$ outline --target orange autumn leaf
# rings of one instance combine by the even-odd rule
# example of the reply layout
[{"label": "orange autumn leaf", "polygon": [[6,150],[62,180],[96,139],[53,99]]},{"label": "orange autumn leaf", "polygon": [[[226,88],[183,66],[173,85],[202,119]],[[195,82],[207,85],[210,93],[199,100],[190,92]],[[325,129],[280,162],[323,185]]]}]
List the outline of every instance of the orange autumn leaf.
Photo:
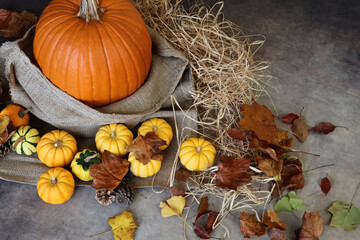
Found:
[{"label": "orange autumn leaf", "polygon": [[272,177],[280,177],[281,171],[283,167],[283,160],[281,159],[278,161],[277,161],[265,156],[261,156],[256,154],[256,156],[258,163],[258,168],[260,168],[267,176]]},{"label": "orange autumn leaf", "polygon": [[255,215],[248,214],[244,212],[241,212],[240,229],[243,234],[245,238],[251,238],[254,236],[261,236],[265,234],[266,232],[266,225],[258,221],[257,220],[255,216]]},{"label": "orange autumn leaf", "polygon": [[90,175],[93,179],[92,187],[96,189],[115,189],[120,183],[127,172],[130,164],[127,160],[117,156],[113,154],[106,150],[105,150],[101,158],[101,163],[95,163],[90,166]]},{"label": "orange autumn leaf", "polygon": [[255,132],[256,136],[261,140],[267,141],[268,143],[277,144],[278,142],[278,137],[279,131],[275,123],[275,119],[271,111],[267,107],[263,105],[259,105],[256,101],[253,101],[252,105],[244,104],[242,105],[240,110],[243,115],[243,117],[238,124],[239,128]]},{"label": "orange autumn leaf", "polygon": [[307,213],[305,212],[302,219],[302,225],[301,229],[297,232],[297,239],[300,240],[315,240],[319,239],[321,234],[323,230],[323,221],[318,212],[313,212]]},{"label": "orange autumn leaf", "polygon": [[264,216],[264,223],[267,227],[268,228],[276,228],[282,230],[286,230],[286,225],[282,222],[280,220],[276,212],[270,209],[268,209],[266,214]]}]

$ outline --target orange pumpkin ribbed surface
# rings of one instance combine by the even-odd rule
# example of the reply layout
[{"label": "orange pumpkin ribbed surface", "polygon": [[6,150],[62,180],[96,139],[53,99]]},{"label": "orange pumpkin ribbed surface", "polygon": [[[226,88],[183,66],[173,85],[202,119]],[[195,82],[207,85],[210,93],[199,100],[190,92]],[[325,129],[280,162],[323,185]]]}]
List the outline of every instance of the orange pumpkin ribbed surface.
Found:
[{"label": "orange pumpkin ribbed surface", "polygon": [[63,168],[59,167],[49,169],[47,172],[46,172],[41,175],[37,183],[37,189],[39,197],[44,201],[48,203],[55,204],[60,204],[65,202],[69,200],[73,194],[75,186],[75,182],[73,177],[71,173]]},{"label": "orange pumpkin ribbed surface", "polygon": [[43,135],[37,145],[37,153],[40,160],[42,162],[49,167],[63,167],[69,165],[73,159],[73,158],[77,151],[77,143],[74,137],[67,132],[62,130],[54,130]]},{"label": "orange pumpkin ribbed surface", "polygon": [[151,50],[152,46],[151,39],[145,24],[140,14],[128,0],[71,0],[53,0],[45,9],[37,24],[33,47],[35,58],[46,77],[56,86],[70,95],[90,106],[102,106],[121,99],[128,96],[134,92],[142,85],[148,74],[151,62]]}]

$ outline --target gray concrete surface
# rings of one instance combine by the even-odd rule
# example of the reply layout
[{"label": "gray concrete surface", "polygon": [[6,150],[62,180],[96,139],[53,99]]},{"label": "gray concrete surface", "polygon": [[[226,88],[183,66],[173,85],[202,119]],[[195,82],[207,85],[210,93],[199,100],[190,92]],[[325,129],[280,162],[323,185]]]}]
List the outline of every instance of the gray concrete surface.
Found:
[{"label": "gray concrete surface", "polygon": [[[337,129],[329,135],[311,134],[304,144],[296,143],[294,148],[301,150],[321,154],[319,158],[308,156],[304,159],[305,169],[332,163],[336,166],[305,173],[305,188],[297,192],[299,196],[305,197],[320,191],[319,180],[327,174],[333,185],[327,197],[321,194],[306,200],[308,211],[319,211],[324,221],[324,231],[320,239],[332,240],[343,239],[359,239],[360,227],[355,231],[349,232],[328,226],[332,215],[325,210],[336,200],[350,202],[360,180],[359,156],[360,132],[359,128],[360,116],[359,110],[360,94],[359,68],[360,64],[360,6],[359,1],[322,1],[298,0],[293,1],[257,0],[225,0],[224,12],[226,17],[235,22],[248,34],[262,33],[267,37],[267,41],[257,56],[272,63],[269,73],[275,77],[268,90],[277,112],[281,116],[291,112],[297,113],[304,107],[303,116],[310,126],[324,120],[347,127],[349,131]],[[0,239],[62,239],[89,239],[89,235],[99,233],[110,229],[106,221],[108,217],[118,214],[125,210],[116,205],[105,207],[98,205],[94,198],[94,189],[81,187],[77,188],[71,200],[64,204],[55,206],[42,202],[37,195],[36,187],[0,181]],[[141,193],[148,197],[145,201],[140,195],[135,196],[135,201],[128,210],[132,211],[139,227],[135,233],[135,239],[183,239],[183,226],[181,220],[175,217],[161,218],[158,206],[160,201],[167,199],[171,195],[166,191],[161,194],[154,194],[151,189],[142,189]],[[39,13],[47,1],[32,1],[34,5],[20,1],[0,0],[0,8],[7,6],[18,10],[25,7]],[[286,213],[279,213],[280,217],[288,227],[287,234],[290,239],[294,239],[294,231],[302,225],[296,218]],[[238,219],[229,215],[224,224],[230,229],[231,239],[242,239]],[[268,97],[264,97],[260,101],[274,110]],[[111,233],[93,239],[114,239]],[[214,232],[214,236],[220,237],[224,230],[220,228]],[[360,195],[353,204],[360,208]],[[196,239],[191,230],[188,239]],[[268,235],[253,239],[269,239]],[[211,5],[215,0],[206,0]],[[297,212],[298,217],[303,213]]]}]

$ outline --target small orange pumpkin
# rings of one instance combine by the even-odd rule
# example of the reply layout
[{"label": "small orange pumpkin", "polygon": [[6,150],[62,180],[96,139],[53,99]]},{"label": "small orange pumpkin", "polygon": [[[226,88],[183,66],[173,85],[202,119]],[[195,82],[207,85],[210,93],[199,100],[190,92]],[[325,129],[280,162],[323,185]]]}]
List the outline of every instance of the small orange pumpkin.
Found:
[{"label": "small orange pumpkin", "polygon": [[40,160],[42,162],[49,167],[61,167],[69,165],[73,159],[77,151],[77,144],[75,138],[71,135],[65,131],[61,130],[54,130],[50,132],[43,135],[38,143],[37,148],[37,153]]},{"label": "small orange pumpkin", "polygon": [[60,204],[65,202],[69,200],[73,194],[75,186],[75,182],[73,177],[71,173],[63,168],[59,167],[49,169],[47,172],[46,172],[41,175],[37,183],[37,189],[39,197],[44,201],[51,204]]},{"label": "small orange pumpkin", "polygon": [[4,108],[0,113],[0,116],[8,116],[10,120],[13,124],[16,127],[25,126],[29,124],[30,115],[29,114],[29,109],[25,109],[22,107],[18,105],[12,104],[10,104]]},{"label": "small orange pumpkin", "polygon": [[152,44],[150,36],[141,15],[129,0],[102,0],[99,5],[98,0],[53,0],[44,10],[37,24],[33,46],[35,58],[45,76],[57,87],[86,104],[90,106],[102,106],[129,96],[141,86],[146,78],[150,69]]}]

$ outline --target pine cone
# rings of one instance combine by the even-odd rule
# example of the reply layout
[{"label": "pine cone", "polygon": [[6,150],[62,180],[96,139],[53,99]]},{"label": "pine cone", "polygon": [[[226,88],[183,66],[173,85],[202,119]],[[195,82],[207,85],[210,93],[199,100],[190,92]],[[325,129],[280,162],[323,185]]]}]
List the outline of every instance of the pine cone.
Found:
[{"label": "pine cone", "polygon": [[112,190],[103,189],[99,189],[97,190],[96,191],[95,198],[99,204],[106,206],[110,205],[111,204],[115,201],[115,196],[116,198],[115,192]]},{"label": "pine cone", "polygon": [[126,184],[122,182],[121,182],[118,187],[114,189],[114,190],[116,194],[118,203],[123,207],[126,207],[130,205],[134,199],[134,195],[132,189]]},{"label": "pine cone", "polygon": [[1,145],[0,146],[0,157],[4,157],[11,149],[12,148],[11,144],[11,140],[9,139]]}]

